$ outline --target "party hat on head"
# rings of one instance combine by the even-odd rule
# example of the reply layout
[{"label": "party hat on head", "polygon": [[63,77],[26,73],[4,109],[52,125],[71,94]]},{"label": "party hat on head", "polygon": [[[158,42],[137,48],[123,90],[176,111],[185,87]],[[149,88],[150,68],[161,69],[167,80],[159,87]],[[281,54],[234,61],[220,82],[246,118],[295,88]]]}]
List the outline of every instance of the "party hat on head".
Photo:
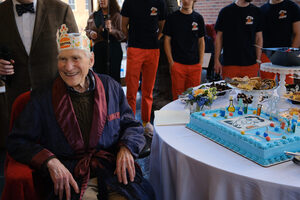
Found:
[{"label": "party hat on head", "polygon": [[86,36],[79,33],[67,33],[68,31],[68,29],[66,25],[62,23],[61,27],[57,33],[57,39],[58,49],[59,51],[71,49],[78,49],[90,51],[90,41]]}]

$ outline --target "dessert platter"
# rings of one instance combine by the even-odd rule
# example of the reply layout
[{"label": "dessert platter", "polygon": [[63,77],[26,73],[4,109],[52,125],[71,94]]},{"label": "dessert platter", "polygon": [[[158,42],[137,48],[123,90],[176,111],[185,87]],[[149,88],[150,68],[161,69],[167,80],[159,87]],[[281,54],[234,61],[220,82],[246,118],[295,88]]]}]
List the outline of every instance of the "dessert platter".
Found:
[{"label": "dessert platter", "polygon": [[294,118],[298,118],[298,121],[300,121],[300,108],[291,108],[288,110],[280,113],[280,116],[286,118],[290,120],[291,119],[294,117]]},{"label": "dessert platter", "polygon": [[232,87],[228,85],[225,81],[220,81],[218,82],[214,82],[207,84],[202,84],[206,87],[210,87],[208,88],[215,87],[217,91],[217,96],[221,96],[225,95],[225,94],[230,92],[232,89]]},{"label": "dessert platter", "polygon": [[235,77],[231,79],[227,79],[226,81],[228,81],[230,85],[238,91],[238,93],[242,93],[249,97],[253,96],[252,97],[250,103],[248,101],[248,104],[252,103],[255,107],[261,100],[263,96],[265,100],[267,96],[271,96],[276,88],[276,83],[274,80],[268,79],[262,79],[259,77],[254,77],[250,78],[246,76],[242,78],[238,77]]},{"label": "dessert platter", "polygon": [[296,92],[288,92],[288,93],[284,95],[284,97],[291,101],[293,104],[300,104],[300,91]]},{"label": "dessert platter", "polygon": [[298,84],[288,84],[290,85],[286,85],[286,87],[287,93],[283,96],[292,102],[294,104],[300,104],[300,88]]},{"label": "dessert platter", "polygon": [[290,160],[293,157],[285,154],[285,151],[294,152],[300,151],[300,132],[299,125],[295,116],[291,119],[286,118],[278,115],[271,115],[258,108],[257,109],[251,107],[247,108],[241,108],[229,111],[229,108],[222,108],[193,113],[190,118],[190,122],[186,127],[205,137],[221,145],[262,166],[267,167]]},{"label": "dessert platter", "polygon": [[216,96],[224,96],[225,94],[229,94],[232,90],[233,88],[228,84],[224,81],[216,81],[218,82],[206,83],[202,84],[199,86],[194,87],[192,88],[188,88],[181,96],[180,94],[178,98],[180,102],[186,104],[188,101],[189,103],[189,96],[190,94],[194,94],[197,91],[203,90],[204,91],[210,89],[215,88],[216,92]]},{"label": "dessert platter", "polygon": [[235,77],[230,80],[230,85],[234,88],[236,88],[245,91],[260,92],[270,90],[275,88],[276,84],[276,83],[274,80],[270,79],[262,79],[259,77],[254,77],[248,78],[250,77],[246,76],[241,78],[239,77]]}]

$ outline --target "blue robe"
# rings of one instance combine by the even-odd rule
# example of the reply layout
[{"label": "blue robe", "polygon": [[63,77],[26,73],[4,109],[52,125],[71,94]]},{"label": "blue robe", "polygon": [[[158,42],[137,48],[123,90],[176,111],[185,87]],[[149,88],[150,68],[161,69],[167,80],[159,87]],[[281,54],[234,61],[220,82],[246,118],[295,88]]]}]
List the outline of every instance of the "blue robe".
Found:
[{"label": "blue robe", "polygon": [[120,146],[124,145],[129,149],[134,157],[137,157],[145,143],[142,125],[134,119],[134,115],[128,104],[123,91],[119,84],[113,80],[109,76],[101,75],[97,75],[93,73],[95,80],[93,120],[90,135],[88,150],[86,150],[78,122],[76,118],[72,103],[65,84],[59,76],[51,86],[31,92],[31,99],[23,111],[15,122],[13,129],[8,138],[7,150],[12,157],[19,162],[27,164],[35,170],[33,174],[34,181],[44,199],[59,199],[54,195],[53,184],[46,166],[45,162],[54,156],[58,158],[72,174],[81,189],[81,193],[76,195],[72,187],[72,199],[81,199],[86,187],[87,182],[89,178],[91,168],[98,179],[99,199],[105,199],[107,194],[106,185],[130,199],[154,199],[154,193],[152,187],[142,176],[140,168],[136,165],[136,176],[134,182],[130,182],[126,185],[118,183],[117,176],[113,174],[116,167],[116,156]]}]

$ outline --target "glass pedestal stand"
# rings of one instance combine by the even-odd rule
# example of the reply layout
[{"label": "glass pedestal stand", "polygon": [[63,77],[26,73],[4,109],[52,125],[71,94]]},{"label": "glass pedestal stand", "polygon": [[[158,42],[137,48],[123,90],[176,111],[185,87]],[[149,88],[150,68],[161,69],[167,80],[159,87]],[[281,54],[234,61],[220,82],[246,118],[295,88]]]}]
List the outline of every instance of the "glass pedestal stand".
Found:
[{"label": "glass pedestal stand", "polygon": [[284,97],[284,94],[286,94],[286,86],[285,88],[286,81],[285,83],[286,75],[289,74],[300,74],[300,66],[290,67],[274,65],[271,63],[262,63],[260,67],[261,72],[262,71],[274,73],[278,73],[280,74],[280,78],[279,85],[276,91],[278,96],[281,99],[277,102],[276,107],[279,111],[284,110],[289,108],[290,106]]}]

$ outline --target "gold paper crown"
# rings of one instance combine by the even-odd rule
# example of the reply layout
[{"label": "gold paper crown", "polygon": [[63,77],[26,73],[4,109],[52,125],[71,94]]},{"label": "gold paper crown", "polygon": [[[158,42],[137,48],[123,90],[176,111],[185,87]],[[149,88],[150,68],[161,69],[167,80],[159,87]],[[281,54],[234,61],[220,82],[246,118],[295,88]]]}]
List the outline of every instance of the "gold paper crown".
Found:
[{"label": "gold paper crown", "polygon": [[79,33],[67,33],[68,29],[66,25],[64,24],[62,24],[60,29],[58,33],[57,31],[57,39],[58,49],[59,51],[71,49],[78,49],[90,51],[90,41],[86,36]]}]

